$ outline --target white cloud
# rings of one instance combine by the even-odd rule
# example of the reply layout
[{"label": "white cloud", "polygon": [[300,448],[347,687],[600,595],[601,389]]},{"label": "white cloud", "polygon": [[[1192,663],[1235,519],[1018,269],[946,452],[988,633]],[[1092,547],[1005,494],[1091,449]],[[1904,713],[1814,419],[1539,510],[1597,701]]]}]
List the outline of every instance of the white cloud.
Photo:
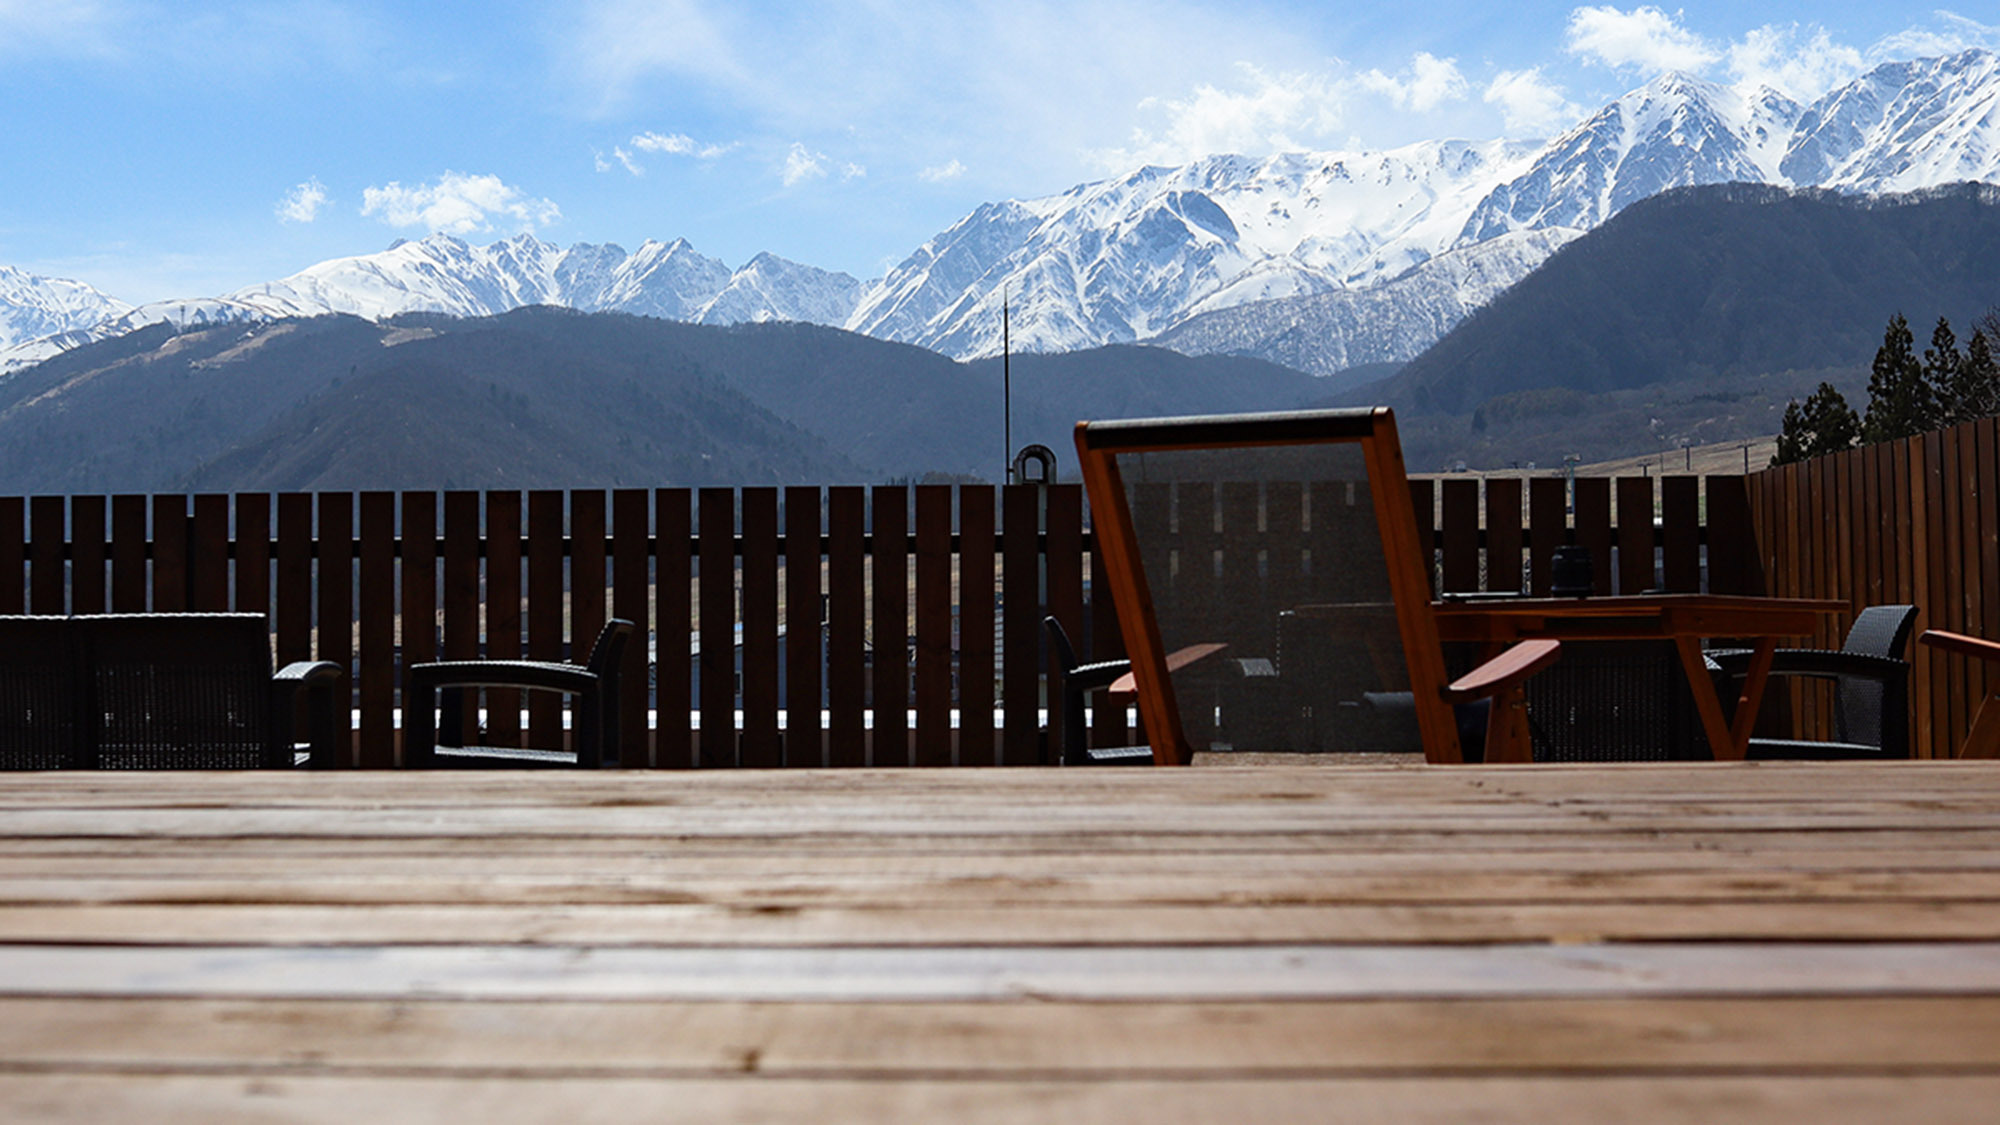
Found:
[{"label": "white cloud", "polygon": [[634,147],[643,151],[681,155],[692,154],[698,149],[693,139],[683,134],[663,134],[655,132],[648,132],[634,136],[631,141]]},{"label": "white cloud", "polygon": [[961,178],[968,170],[960,160],[954,159],[945,164],[924,168],[917,174],[921,180],[931,183],[944,183]]},{"label": "white cloud", "polygon": [[1130,147],[1095,152],[1096,162],[1108,170],[1120,170],[1143,164],[1176,164],[1218,153],[1260,154],[1311,147],[1304,138],[1326,138],[1341,126],[1346,93],[1339,82],[1327,76],[1307,74],[1270,75],[1253,66],[1240,64],[1244,85],[1233,90],[1202,84],[1186,99],[1149,98],[1139,108],[1166,117],[1165,125],[1158,130],[1134,129]]},{"label": "white cloud", "polygon": [[824,177],[827,173],[824,164],[825,154],[812,151],[802,143],[794,142],[789,149],[782,174],[784,184],[788,187],[795,186],[805,180]]},{"label": "white cloud", "polygon": [[867,173],[865,166],[850,161],[844,166],[842,176],[843,180],[851,180],[866,177]]},{"label": "white cloud", "polygon": [[1421,113],[1428,112],[1447,102],[1463,99],[1469,93],[1469,85],[1453,59],[1439,59],[1426,52],[1417,52],[1403,76],[1390,76],[1379,70],[1368,70],[1356,79],[1361,88],[1386,96],[1395,106]]},{"label": "white cloud", "polygon": [[1949,11],[1935,12],[1939,26],[1924,28],[1911,28],[1886,37],[1870,47],[1866,54],[1870,63],[1913,58],[1946,56],[1977,47],[2000,50],[2000,27],[1986,25]]},{"label": "white cloud", "polygon": [[461,235],[490,229],[495,218],[512,218],[526,231],[560,220],[560,209],[551,200],[530,198],[493,175],[468,175],[448,171],[434,184],[406,187],[397,182],[364,190],[362,214],[381,217],[389,225],[400,227],[425,227],[434,232]]},{"label": "white cloud", "polygon": [[112,37],[124,21],[120,15],[95,0],[70,0],[64,3],[45,0],[0,0],[0,55],[17,53],[26,54],[60,53],[88,55],[105,55],[113,52]]},{"label": "white cloud", "polygon": [[1766,85],[1802,102],[1812,100],[1859,75],[1866,67],[1860,50],[1834,43],[1825,29],[1816,28],[1802,40],[1802,29],[1795,25],[1790,27],[1767,26],[1755,29],[1728,49],[1728,70],[1746,89]]},{"label": "white cloud", "polygon": [[312,223],[328,198],[326,187],[315,177],[296,186],[277,204],[276,213],[281,222],[294,223]]},{"label": "white cloud", "polygon": [[1625,13],[1609,5],[1598,7],[1579,7],[1571,13],[1566,36],[1566,49],[1571,53],[1613,69],[1638,68],[1651,72],[1679,70],[1698,73],[1721,60],[1721,53],[1704,39],[1681,26],[1676,17],[1652,6],[1642,6]]},{"label": "white cloud", "polygon": [[1509,134],[1546,135],[1574,124],[1581,115],[1580,109],[1566,98],[1562,90],[1547,80],[1538,67],[1525,70],[1501,72],[1490,82],[1483,95],[1483,101],[1499,108]]}]

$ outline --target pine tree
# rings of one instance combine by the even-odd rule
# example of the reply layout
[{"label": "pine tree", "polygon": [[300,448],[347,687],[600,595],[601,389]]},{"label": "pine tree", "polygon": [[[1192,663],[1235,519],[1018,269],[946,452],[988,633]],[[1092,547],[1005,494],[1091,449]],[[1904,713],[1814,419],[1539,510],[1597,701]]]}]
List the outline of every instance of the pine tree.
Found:
[{"label": "pine tree", "polygon": [[1802,407],[1795,399],[1789,404],[1784,414],[1773,465],[1784,464],[1847,450],[1853,447],[1861,429],[1860,419],[1837,389],[1823,381]]},{"label": "pine tree", "polygon": [[1975,331],[1968,344],[1966,359],[1960,370],[1958,383],[1953,393],[1957,421],[1967,421],[2000,415],[2000,362],[1996,362],[1987,333],[1983,328]]},{"label": "pine tree", "polygon": [[1899,313],[1891,318],[1873,363],[1868,388],[1870,399],[1862,426],[1862,441],[1871,444],[1906,437],[1933,428],[1935,409],[1922,365],[1914,352],[1914,339],[1904,316]]},{"label": "pine tree", "polygon": [[1927,428],[1947,426],[1964,419],[1958,418],[1957,403],[1961,374],[1965,362],[1947,318],[1940,317],[1934,329],[1931,344],[1923,353],[1924,378],[1933,404],[1932,426]]}]

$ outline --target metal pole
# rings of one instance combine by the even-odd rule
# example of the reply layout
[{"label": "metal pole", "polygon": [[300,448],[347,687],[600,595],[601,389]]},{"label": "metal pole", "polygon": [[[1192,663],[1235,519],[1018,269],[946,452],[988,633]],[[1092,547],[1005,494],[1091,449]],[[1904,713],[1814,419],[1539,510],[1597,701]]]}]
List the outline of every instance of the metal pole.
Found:
[{"label": "metal pole", "polygon": [[1014,484],[1013,453],[1011,438],[1011,389],[1010,354],[1009,310],[1007,289],[1003,285],[1003,436],[1007,483]]}]

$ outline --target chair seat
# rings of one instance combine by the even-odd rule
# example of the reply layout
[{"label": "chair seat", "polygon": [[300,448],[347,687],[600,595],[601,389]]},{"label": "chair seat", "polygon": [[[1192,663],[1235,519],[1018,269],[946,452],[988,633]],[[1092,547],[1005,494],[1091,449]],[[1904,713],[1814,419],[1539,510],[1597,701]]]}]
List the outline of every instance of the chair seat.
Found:
[{"label": "chair seat", "polygon": [[579,762],[574,752],[507,747],[477,746],[465,747],[438,745],[435,750],[436,766],[452,768],[575,768]]},{"label": "chair seat", "polygon": [[1752,738],[1747,746],[1746,759],[1754,760],[1894,760],[1903,756],[1886,753],[1878,746],[1846,742],[1794,740]]}]

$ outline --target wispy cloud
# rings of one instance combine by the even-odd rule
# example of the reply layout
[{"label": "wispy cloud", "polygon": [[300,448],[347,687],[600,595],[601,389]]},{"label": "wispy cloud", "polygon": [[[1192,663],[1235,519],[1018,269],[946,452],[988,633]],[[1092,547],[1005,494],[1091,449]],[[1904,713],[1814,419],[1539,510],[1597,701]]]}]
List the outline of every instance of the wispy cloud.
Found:
[{"label": "wispy cloud", "polygon": [[1576,8],[1571,14],[1566,31],[1566,51],[1588,61],[1616,69],[1636,69],[1652,73],[1677,70],[1699,73],[1721,59],[1723,53],[1700,36],[1685,28],[1677,17],[1652,6],[1642,6],[1625,12],[1610,6]]},{"label": "wispy cloud", "polygon": [[495,219],[512,219],[522,230],[533,230],[560,220],[560,210],[552,200],[532,198],[493,175],[468,175],[447,171],[436,183],[407,187],[398,182],[364,190],[362,215],[379,217],[393,227],[424,227],[432,231],[458,235],[490,230]]},{"label": "wispy cloud", "polygon": [[1471,88],[1453,59],[1439,59],[1426,52],[1417,52],[1404,72],[1394,76],[1372,69],[1358,76],[1357,83],[1361,88],[1384,96],[1394,105],[1421,113],[1428,112],[1445,103],[1465,98]]},{"label": "wispy cloud", "polygon": [[1798,100],[1809,101],[1859,75],[1866,67],[1861,50],[1835,43],[1824,28],[1806,30],[1795,25],[1788,27],[1767,26],[1755,29],[1727,49],[1727,65],[1732,76],[1745,87],[1768,86]]},{"label": "wispy cloud", "polygon": [[1533,136],[1546,135],[1574,124],[1581,115],[1581,110],[1567,98],[1561,88],[1548,81],[1539,67],[1516,71],[1501,71],[1488,85],[1483,94],[1483,101],[1498,108],[1508,131]]},{"label": "wispy cloud", "polygon": [[328,193],[324,185],[315,177],[297,185],[282,198],[275,209],[280,222],[308,224],[314,222],[319,212],[328,200]]},{"label": "wispy cloud", "polygon": [[0,56],[15,54],[38,54],[103,55],[112,53],[115,34],[123,22],[116,11],[98,0],[71,0],[65,3],[46,0],[0,0]]},{"label": "wispy cloud", "polygon": [[958,179],[965,175],[967,168],[961,161],[954,159],[945,164],[924,168],[918,172],[919,178],[925,182],[941,184]]},{"label": "wispy cloud", "polygon": [[1255,154],[1310,146],[1307,139],[1328,136],[1342,125],[1347,94],[1340,83],[1320,74],[1268,74],[1252,65],[1241,65],[1242,84],[1228,89],[1202,84],[1184,98],[1148,98],[1139,108],[1165,120],[1161,127],[1134,129],[1129,147],[1101,150],[1096,161],[1109,170],[1142,164],[1175,164],[1206,155],[1231,152]]},{"label": "wispy cloud", "polygon": [[794,142],[789,148],[783,165],[782,178],[785,185],[791,187],[808,180],[826,177],[825,154],[813,151],[800,142]]},{"label": "wispy cloud", "polygon": [[1872,63],[1905,58],[1947,55],[1977,47],[2000,50],[2000,26],[1988,25],[1950,11],[1935,12],[1935,24],[1927,27],[1914,27],[1885,37],[1867,50],[1867,58]]}]

